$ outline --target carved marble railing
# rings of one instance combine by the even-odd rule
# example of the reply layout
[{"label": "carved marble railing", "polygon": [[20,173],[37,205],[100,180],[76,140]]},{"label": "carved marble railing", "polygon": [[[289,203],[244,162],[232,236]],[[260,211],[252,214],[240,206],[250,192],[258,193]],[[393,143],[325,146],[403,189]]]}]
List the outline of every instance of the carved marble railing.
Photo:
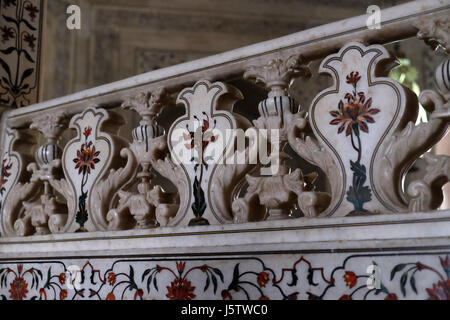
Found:
[{"label": "carved marble railing", "polygon": [[[436,70],[436,88],[423,91],[418,97],[409,89],[388,77],[397,60],[383,45],[391,41],[417,36],[435,48],[450,50],[449,28],[450,2],[433,0],[414,2],[384,10],[380,29],[367,29],[365,16],[357,17],[215,56],[156,71],[32,106],[4,112],[2,120],[1,219],[1,235],[7,237],[95,231],[108,231],[254,222],[262,222],[261,226],[271,225],[270,220],[338,217],[358,215],[411,213],[437,210],[442,200],[442,186],[450,177],[450,157],[426,153],[447,131],[450,114],[450,60],[443,61]],[[259,117],[253,122],[234,111],[234,104],[245,97],[243,93],[228,82],[239,78],[260,83],[267,89],[267,97],[257,105],[246,105],[247,109],[258,108]],[[288,89],[294,78],[306,78],[317,72],[329,74],[333,84],[316,94],[310,106],[303,105],[290,96]],[[116,107],[136,111],[141,121],[131,132],[132,142],[121,135],[121,126],[130,121],[117,112]],[[425,152],[426,172],[423,176],[405,186],[402,182],[410,166]],[[299,156],[321,170],[307,173],[303,168],[290,168],[286,151],[289,147]],[[164,128],[160,122],[160,113],[175,110],[175,105],[184,107],[184,114]],[[419,102],[427,109],[430,121],[415,126]],[[329,190],[317,190],[315,183],[320,171],[328,180]],[[321,59],[319,70],[310,69],[308,62]],[[64,144],[63,135],[71,135],[71,139]]]}]

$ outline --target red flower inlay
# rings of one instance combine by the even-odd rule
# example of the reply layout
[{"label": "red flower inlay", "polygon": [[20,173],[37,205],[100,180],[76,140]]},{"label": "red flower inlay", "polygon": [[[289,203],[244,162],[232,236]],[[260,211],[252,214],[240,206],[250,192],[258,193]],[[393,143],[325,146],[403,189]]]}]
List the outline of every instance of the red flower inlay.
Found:
[{"label": "red flower inlay", "polygon": [[75,169],[79,169],[78,173],[81,174],[83,171],[90,175],[90,169],[95,169],[95,164],[101,160],[96,157],[100,154],[100,151],[96,151],[95,146],[93,146],[91,140],[86,144],[82,144],[80,150],[77,150],[77,157],[72,160],[76,163]]},{"label": "red flower inlay", "polygon": [[230,299],[228,300],[233,300],[231,293],[227,290],[222,290],[221,295],[223,300]]},{"label": "red flower inlay", "polygon": [[260,272],[258,275],[257,279],[257,283],[260,285],[258,286],[265,287],[269,279],[269,275],[265,272]]},{"label": "red flower inlay", "polygon": [[385,298],[384,300],[398,300],[398,298],[396,294],[394,293],[389,293]]},{"label": "red flower inlay", "polygon": [[427,288],[426,290],[430,297],[428,298],[431,300],[450,300],[450,279],[445,281],[440,281],[436,284],[433,284],[433,286],[431,289]]},{"label": "red flower inlay", "polygon": [[83,134],[87,139],[88,135],[89,137],[92,131],[92,128],[89,126],[87,127],[85,127]]},{"label": "red flower inlay", "polygon": [[65,290],[61,290],[60,295],[60,300],[65,300],[63,299],[67,298],[67,291]]},{"label": "red flower inlay", "polygon": [[174,280],[176,281],[171,282],[171,287],[167,286],[168,292],[166,295],[170,300],[191,300],[197,296],[193,293],[196,287],[191,286],[191,282],[184,279],[178,278]]},{"label": "red flower inlay", "polygon": [[345,279],[346,284],[349,288],[353,288],[356,284],[357,282],[357,278],[354,272],[350,271],[346,271],[344,277],[344,281]]},{"label": "red flower inlay", "polygon": [[112,272],[109,273],[107,278],[110,285],[114,285],[114,284],[116,280],[116,274]]},{"label": "red flower inlay", "polygon": [[361,78],[361,76],[359,76],[359,72],[351,72],[346,78],[346,82],[349,84],[356,84]]},{"label": "red flower inlay", "polygon": [[349,136],[354,130],[356,135],[359,135],[358,130],[368,133],[369,129],[367,123],[376,123],[372,116],[380,112],[380,110],[376,108],[372,108],[372,98],[366,99],[364,92],[357,92],[357,83],[361,78],[357,72],[351,72],[347,77],[347,83],[352,84],[354,89],[352,93],[346,93],[344,98],[348,101],[344,106],[344,102],[340,99],[338,106],[338,110],[334,110],[330,111],[330,115],[334,118],[330,122],[331,125],[341,125],[338,129],[338,135],[345,130],[347,136]]},{"label": "red flower inlay", "polygon": [[197,134],[194,132],[189,131],[189,125],[186,125],[186,129],[188,130],[189,134],[183,133],[184,140],[188,142],[183,145],[188,149],[196,149],[200,153],[207,148],[210,142],[215,142],[218,136],[214,136],[212,129],[214,129],[216,125],[216,119],[213,123],[213,127],[210,127],[210,120],[208,115],[204,112],[202,112],[204,118],[202,122],[198,117],[194,115],[194,117],[199,125],[199,126],[196,130],[202,132]]},{"label": "red flower inlay", "polygon": [[26,296],[28,292],[27,288],[28,286],[27,282],[21,277],[16,277],[12,283],[11,282],[11,287],[9,291],[11,294],[11,299],[16,300],[22,300],[27,297]]},{"label": "red flower inlay", "polygon": [[138,296],[141,297],[143,296],[143,291],[142,289],[138,289],[138,291],[137,289],[134,296],[134,300],[136,300]]},{"label": "red flower inlay", "polygon": [[184,271],[185,267],[185,262],[176,262],[176,265],[178,272],[182,273]]},{"label": "red flower inlay", "polygon": [[60,284],[65,284],[66,278],[66,273],[61,273],[59,276],[59,280]]},{"label": "red flower inlay", "polygon": [[339,300],[354,300],[350,297],[352,296],[346,295],[344,295],[340,297]]},{"label": "red flower inlay", "polygon": [[115,295],[111,292],[107,294],[106,300],[115,300]]},{"label": "red flower inlay", "polygon": [[338,135],[346,129],[346,136],[350,135],[353,128],[357,125],[361,131],[368,133],[369,129],[367,123],[376,123],[372,116],[380,112],[380,110],[376,108],[371,108],[372,100],[370,97],[364,104],[361,100],[349,101],[344,107],[344,105],[341,99],[338,106],[338,110],[330,111],[330,115],[336,119],[331,120],[329,124],[334,125],[342,124],[338,129]]}]

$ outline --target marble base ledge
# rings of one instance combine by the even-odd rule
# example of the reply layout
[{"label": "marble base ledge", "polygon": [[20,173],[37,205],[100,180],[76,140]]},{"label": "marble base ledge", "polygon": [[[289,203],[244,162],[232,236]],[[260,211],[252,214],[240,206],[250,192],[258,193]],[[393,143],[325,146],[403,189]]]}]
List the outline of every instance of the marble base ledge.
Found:
[{"label": "marble base ledge", "polygon": [[[166,228],[120,232],[103,232],[40,236],[21,238],[1,238],[0,243],[0,299],[240,299],[448,299],[450,283],[450,211],[434,213],[399,214],[395,215],[317,219],[302,219],[231,225],[182,228]],[[376,282],[368,280],[375,269]],[[71,276],[76,280],[71,283]]]}]

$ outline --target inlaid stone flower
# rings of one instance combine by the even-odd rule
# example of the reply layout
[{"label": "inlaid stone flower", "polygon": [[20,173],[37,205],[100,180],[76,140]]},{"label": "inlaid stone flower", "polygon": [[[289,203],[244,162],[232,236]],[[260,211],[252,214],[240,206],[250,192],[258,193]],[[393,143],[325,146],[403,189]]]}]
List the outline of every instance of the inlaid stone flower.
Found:
[{"label": "inlaid stone flower", "polygon": [[68,294],[67,295],[67,290],[64,290],[64,289],[60,291],[60,300],[62,300],[66,299]]},{"label": "inlaid stone flower", "polygon": [[357,281],[357,277],[354,272],[350,271],[346,271],[344,275],[344,279],[346,283],[346,284],[349,288],[353,288],[356,285]]},{"label": "inlaid stone flower", "polygon": [[261,287],[265,287],[269,279],[269,275],[265,272],[260,272],[262,273],[259,273],[257,278],[257,282]]},{"label": "inlaid stone flower", "polygon": [[191,282],[185,279],[181,278],[178,278],[171,282],[171,286],[167,286],[168,292],[166,295],[170,300],[191,300],[197,296],[193,293],[196,287],[191,286]]},{"label": "inlaid stone flower", "polygon": [[215,142],[217,138],[213,133],[212,129],[213,130],[217,124],[215,119],[211,128],[210,125],[210,120],[208,115],[203,111],[203,118],[201,121],[198,117],[194,115],[194,117],[199,125],[196,130],[201,130],[201,135],[200,133],[196,142],[197,137],[194,131],[189,131],[188,125],[186,125],[186,128],[189,132],[189,134],[185,133],[183,134],[184,140],[188,142],[184,144],[187,149],[195,149],[201,154],[211,142]]},{"label": "inlaid stone flower", "polygon": [[77,151],[77,157],[72,160],[76,163],[75,169],[79,169],[78,173],[86,172],[90,175],[91,169],[95,169],[95,164],[100,161],[98,157],[100,152],[96,150],[91,141],[86,144],[82,144],[80,150]]},{"label": "inlaid stone flower", "polygon": [[432,288],[427,288],[426,290],[429,295],[429,299],[432,300],[450,300],[450,279],[445,281],[440,281],[436,284],[435,285],[434,283]]},{"label": "inlaid stone flower", "polygon": [[338,134],[341,134],[345,129],[345,137],[350,136],[352,147],[357,153],[357,157],[356,161],[350,160],[350,164],[353,175],[352,183],[347,192],[347,200],[353,204],[355,209],[353,213],[359,214],[367,211],[363,207],[364,203],[371,200],[371,191],[369,187],[364,185],[366,178],[366,167],[361,161],[363,144],[361,137],[361,132],[369,133],[369,124],[375,123],[373,116],[379,113],[380,109],[372,107],[372,98],[366,99],[366,94],[362,91],[358,91],[358,83],[361,79],[359,73],[354,71],[346,76],[346,83],[351,85],[354,89],[350,92],[347,92],[344,97],[345,103],[341,99],[338,104],[338,109],[330,111],[330,115],[334,118],[328,123],[331,125],[339,125]]},{"label": "inlaid stone flower", "polygon": [[59,278],[59,280],[60,284],[64,285],[66,280],[66,273],[61,273],[58,278]]},{"label": "inlaid stone flower", "polygon": [[16,300],[22,300],[27,297],[26,296],[28,292],[27,288],[28,286],[27,282],[21,277],[16,277],[13,281],[10,286],[10,291],[9,289],[11,299]]},{"label": "inlaid stone flower", "polygon": [[376,108],[372,108],[372,98],[369,98],[366,102],[364,93],[360,92],[357,99],[353,94],[347,93],[345,97],[348,100],[345,106],[342,100],[338,103],[338,110],[330,111],[330,115],[336,119],[330,120],[331,125],[341,125],[338,129],[338,135],[345,130],[347,136],[356,131],[356,128],[364,132],[369,133],[369,128],[367,123],[376,123],[372,116],[380,112],[380,110]]},{"label": "inlaid stone flower", "polygon": [[108,275],[108,281],[110,285],[114,285],[116,281],[116,274],[112,272],[111,271]]},{"label": "inlaid stone flower", "polygon": [[115,295],[111,292],[107,294],[106,299],[107,300],[116,300],[115,297]]}]

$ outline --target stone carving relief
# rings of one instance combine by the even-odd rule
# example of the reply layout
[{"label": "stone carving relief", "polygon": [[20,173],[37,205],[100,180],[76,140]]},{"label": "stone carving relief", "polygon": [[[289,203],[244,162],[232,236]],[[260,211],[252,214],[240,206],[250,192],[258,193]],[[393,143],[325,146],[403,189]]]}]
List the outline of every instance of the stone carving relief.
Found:
[{"label": "stone carving relief", "polygon": [[279,140],[271,145],[272,151],[277,151],[278,170],[271,175],[257,177],[247,174],[246,178],[248,185],[247,192],[243,198],[236,199],[233,203],[234,219],[235,223],[250,221],[281,219],[289,218],[293,210],[298,206],[306,216],[316,216],[328,206],[329,200],[329,194],[314,192],[313,184],[317,176],[315,171],[305,176],[300,169],[291,172],[285,161],[289,158],[283,151],[288,139],[289,132],[294,130],[294,123],[304,121],[304,112],[298,112],[298,106],[294,99],[288,96],[287,90],[292,79],[300,76],[306,78],[310,76],[310,70],[301,64],[301,57],[292,56],[285,60],[275,59],[264,65],[258,66],[250,66],[243,77],[247,79],[251,78],[262,83],[269,89],[268,98],[259,103],[260,118],[254,121],[255,127],[259,130],[269,130],[270,134],[279,133]]},{"label": "stone carving relief", "polygon": [[414,25],[418,30],[417,37],[424,40],[426,44],[430,46],[435,51],[438,47],[442,47],[448,54],[450,51],[450,19],[447,15],[439,18],[423,18],[418,22]]},{"label": "stone carving relief", "polygon": [[[135,110],[141,117],[140,125],[132,130],[133,141],[130,146],[130,152],[129,159],[133,158],[133,165],[127,164],[128,168],[123,171],[133,173],[131,181],[137,182],[137,192],[126,191],[122,190],[118,192],[119,200],[118,207],[109,211],[107,217],[110,224],[110,229],[116,229],[125,228],[127,224],[120,224],[116,221],[128,221],[128,226],[139,228],[149,228],[168,224],[169,219],[177,212],[180,205],[176,203],[176,195],[164,191],[161,186],[155,185],[152,181],[154,175],[151,171],[155,164],[157,170],[165,166],[160,163],[170,164],[162,160],[167,153],[167,143],[163,128],[156,123],[156,118],[165,107],[172,105],[172,100],[168,92],[161,87],[153,92],[144,92],[123,102],[122,108]],[[176,175],[172,172],[162,170],[163,176]],[[180,199],[183,192],[180,187]]]},{"label": "stone carving relief", "polygon": [[11,190],[12,196],[5,201],[5,229],[7,234],[12,235],[25,236],[35,234],[39,235],[51,233],[59,233],[64,231],[68,215],[74,208],[72,204],[73,194],[68,186],[61,169],[61,149],[58,145],[58,140],[67,125],[67,117],[64,112],[46,113],[34,119],[29,128],[39,130],[47,141],[36,150],[34,162],[27,165],[27,170],[32,173],[30,179],[23,183],[16,184]]},{"label": "stone carving relief", "polygon": [[[450,157],[425,153],[426,173],[405,186],[403,178],[415,160],[430,149],[446,132],[450,115],[449,107],[450,89],[449,60],[442,62],[435,71],[437,90],[423,90],[419,98],[410,90],[388,77],[389,71],[396,66],[396,59],[382,46],[351,42],[321,61],[319,72],[330,75],[334,84],[315,96],[308,111],[303,111],[287,90],[295,77],[310,78],[311,72],[299,54],[247,67],[244,78],[262,84],[268,91],[267,97],[258,104],[259,117],[253,123],[233,110],[235,103],[244,97],[238,89],[228,84],[201,80],[179,92],[176,103],[185,107],[185,114],[173,122],[167,134],[157,121],[164,108],[172,107],[176,101],[165,88],[156,88],[128,98],[122,103],[122,109],[135,111],[141,118],[139,125],[133,129],[131,143],[118,135],[124,119],[113,111],[91,106],[72,118],[69,126],[76,131],[76,136],[65,145],[64,150],[59,146],[60,137],[67,126],[68,116],[63,112],[45,112],[33,119],[29,130],[6,130],[0,182],[1,233],[9,236],[75,232],[155,228],[169,226],[192,226],[288,219],[294,216],[322,217],[436,210],[442,201],[441,185],[449,181]],[[331,186],[330,193],[316,190],[317,172],[305,172],[304,168],[290,168],[286,149],[288,145],[302,158],[321,169]],[[428,123],[415,124],[419,101],[430,114]],[[46,141],[37,149],[33,160],[29,151],[36,143],[37,130]],[[158,179],[166,178],[177,192],[169,191]]]},{"label": "stone carving relief", "polygon": [[25,169],[33,160],[30,150],[36,142],[36,136],[29,132],[22,130],[7,129],[5,132],[3,145],[5,149],[2,155],[1,161],[0,184],[0,215],[1,219],[0,230],[1,234],[9,236],[15,234],[14,223],[21,215],[21,201],[31,194],[22,191],[30,188],[26,185],[30,178],[30,173]]},{"label": "stone carving relief", "polygon": [[[450,71],[449,67],[450,61],[448,58],[437,67],[435,75],[435,80],[437,87],[437,92],[432,90],[426,90],[422,92],[419,98],[420,102],[427,110],[430,114],[430,119],[428,123],[422,124],[415,126],[410,122],[405,130],[395,143],[399,150],[397,152],[403,151],[400,145],[407,145],[409,149],[421,153],[425,152],[441,139],[447,130],[450,119]],[[413,212],[434,210],[438,208],[443,201],[442,187],[448,180],[450,176],[449,168],[450,158],[444,155],[434,155],[428,152],[424,157],[427,165],[425,174],[422,179],[411,182],[407,187],[407,194],[405,202],[408,204],[408,209]]]}]

